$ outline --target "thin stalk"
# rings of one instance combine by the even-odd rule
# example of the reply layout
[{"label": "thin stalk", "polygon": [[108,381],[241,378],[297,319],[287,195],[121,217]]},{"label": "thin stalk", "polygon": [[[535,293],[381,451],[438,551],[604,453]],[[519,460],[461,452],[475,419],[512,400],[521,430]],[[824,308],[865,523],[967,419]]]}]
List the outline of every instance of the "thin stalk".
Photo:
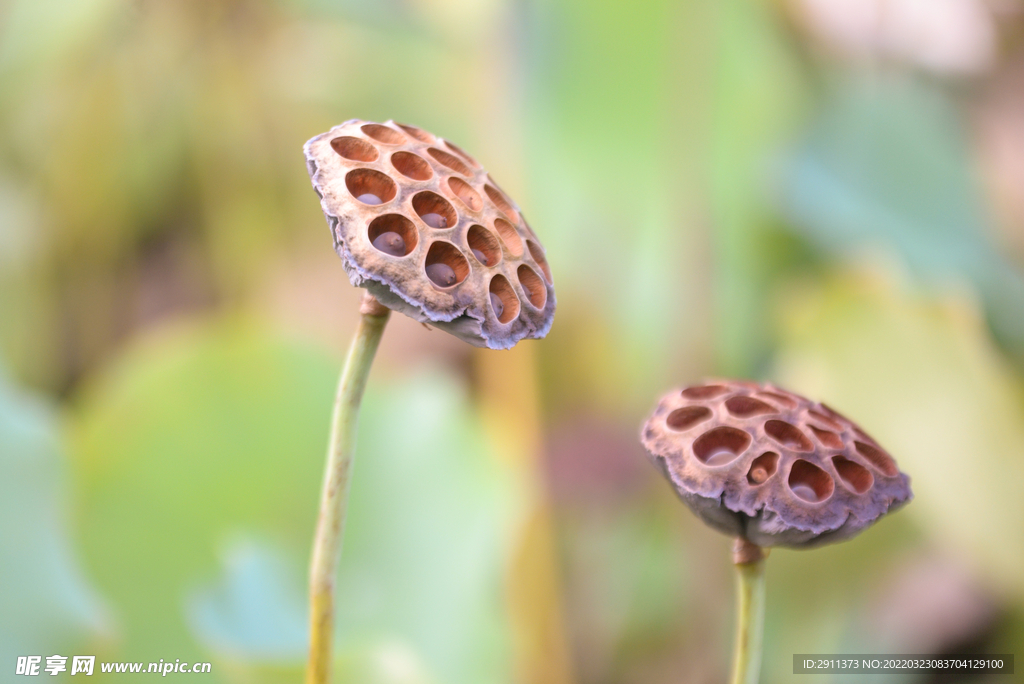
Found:
[{"label": "thin stalk", "polygon": [[327,684],[331,680],[334,615],[334,587],[341,546],[349,488],[350,475],[356,440],[358,414],[368,375],[390,312],[367,293],[360,307],[361,316],[340,377],[333,409],[330,438],[310,570],[310,646],[306,677],[307,684]]},{"label": "thin stalk", "polygon": [[733,561],[737,570],[737,593],[738,615],[731,684],[757,684],[761,665],[765,596],[765,552],[758,546],[741,539],[736,539],[733,550]]}]

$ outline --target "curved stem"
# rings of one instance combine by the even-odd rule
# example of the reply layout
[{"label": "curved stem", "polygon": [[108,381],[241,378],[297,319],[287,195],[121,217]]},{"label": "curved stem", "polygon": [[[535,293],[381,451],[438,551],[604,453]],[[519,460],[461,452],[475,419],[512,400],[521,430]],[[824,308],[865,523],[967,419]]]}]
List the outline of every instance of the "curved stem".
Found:
[{"label": "curved stem", "polygon": [[333,409],[330,438],[310,570],[310,646],[306,677],[307,684],[326,684],[331,678],[334,616],[334,587],[342,540],[351,468],[355,449],[358,414],[369,371],[390,313],[370,295],[365,294],[360,310],[361,316],[340,377]]},{"label": "curved stem", "polygon": [[737,591],[738,615],[731,684],[758,684],[761,660],[765,597],[765,554],[760,547],[741,539],[736,539],[733,551],[733,561],[737,570]]}]

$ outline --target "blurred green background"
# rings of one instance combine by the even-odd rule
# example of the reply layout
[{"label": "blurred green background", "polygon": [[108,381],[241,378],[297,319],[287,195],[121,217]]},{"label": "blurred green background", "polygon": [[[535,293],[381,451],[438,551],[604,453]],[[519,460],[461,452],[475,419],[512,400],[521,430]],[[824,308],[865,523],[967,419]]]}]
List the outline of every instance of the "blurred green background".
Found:
[{"label": "blurred green background", "polygon": [[[365,404],[339,587],[338,680],[363,684],[649,684],[723,681],[731,645],[733,602],[727,539],[699,525],[649,466],[636,439],[639,425],[662,392],[715,374],[767,379],[832,404],[878,438],[912,477],[916,501],[851,542],[810,552],[775,551],[769,562],[764,681],[787,681],[794,653],[1024,653],[1024,5],[1010,0],[587,0],[0,0],[0,671],[12,673],[17,655],[95,654],[100,661],[211,660],[210,682],[298,682],[305,650],[305,567],[312,538],[333,387],[359,302],[334,253],[300,153],[303,141],[348,118],[405,121],[455,141],[481,160],[523,208],[547,249],[560,303],[551,335],[508,352],[481,351],[397,316],[386,333]],[[916,676],[876,681],[974,681]]]}]

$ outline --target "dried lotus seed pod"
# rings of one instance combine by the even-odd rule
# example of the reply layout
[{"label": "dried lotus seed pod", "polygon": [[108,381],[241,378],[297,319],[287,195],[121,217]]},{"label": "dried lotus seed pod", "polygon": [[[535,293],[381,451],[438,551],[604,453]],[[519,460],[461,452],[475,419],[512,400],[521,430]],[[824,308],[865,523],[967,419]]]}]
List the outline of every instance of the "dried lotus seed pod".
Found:
[{"label": "dried lotus seed pod", "polygon": [[477,162],[455,145],[418,128],[389,121],[382,124],[353,119],[309,140],[304,147],[308,170],[330,228],[336,250],[353,285],[365,288],[385,306],[447,331],[476,346],[505,349],[525,338],[544,338],[552,323],[556,304],[552,278],[543,247],[516,206]]},{"label": "dried lotus seed pod", "polygon": [[759,546],[811,547],[852,537],[887,513],[912,499],[908,476],[900,472],[893,458],[855,424],[824,405],[774,386],[738,381],[717,381],[665,394],[642,429],[641,440],[653,460],[689,507],[711,527]]}]

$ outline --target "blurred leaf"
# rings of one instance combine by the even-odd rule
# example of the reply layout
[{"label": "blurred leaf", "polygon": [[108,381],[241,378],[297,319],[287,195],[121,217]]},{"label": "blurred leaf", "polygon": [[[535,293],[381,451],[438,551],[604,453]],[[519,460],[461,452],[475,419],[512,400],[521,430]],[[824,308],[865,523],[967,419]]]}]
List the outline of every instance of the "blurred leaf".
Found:
[{"label": "blurred leaf", "polygon": [[615,352],[598,362],[607,370],[582,379],[558,377],[558,381],[583,388],[574,399],[613,397],[615,409],[644,410],[667,374],[699,377],[708,370],[709,357],[720,364],[719,372],[747,372],[766,348],[763,302],[765,272],[758,234],[772,215],[764,189],[765,161],[794,125],[803,95],[798,70],[769,7],[752,0],[698,0],[693,2],[605,3],[580,2],[532,3],[529,27],[535,42],[527,54],[536,102],[528,111],[529,170],[524,203],[545,244],[560,292],[560,314],[551,335],[574,349],[606,345]]},{"label": "blurred leaf", "polygon": [[847,275],[788,300],[777,373],[782,384],[822,400],[854,419],[891,451],[910,478],[916,498],[901,515],[910,515],[932,540],[972,565],[975,572],[997,586],[1024,594],[1021,569],[1024,562],[1024,499],[1019,495],[1024,469],[1020,446],[1024,443],[1024,403],[1019,382],[988,339],[981,321],[968,303],[927,301],[900,293],[900,286],[877,277]]},{"label": "blurred leaf", "polygon": [[138,660],[162,658],[172,651],[176,657],[198,659],[201,651],[187,631],[182,610],[183,593],[214,573],[221,543],[243,530],[254,530],[275,540],[288,540],[294,552],[305,554],[315,518],[318,485],[336,363],[312,350],[268,336],[253,326],[224,323],[187,329],[166,329],[129,349],[114,366],[88,384],[79,397],[74,417],[74,462],[77,478],[79,539],[93,574],[115,603],[124,626],[123,657]]},{"label": "blurred leaf", "polygon": [[217,584],[197,590],[188,601],[189,622],[198,640],[213,652],[242,663],[302,663],[308,649],[308,613],[300,574],[294,572],[281,552],[251,539],[242,539],[234,542],[225,550],[223,576]]},{"label": "blurred leaf", "polygon": [[[767,563],[767,596],[763,680],[768,681],[786,681],[792,673],[792,653],[865,653],[862,642],[851,648],[867,598],[884,583],[908,552],[923,545],[922,538],[911,517],[904,511],[885,517],[853,540],[810,550],[773,549]],[[880,648],[876,641],[871,645]]]},{"label": "blurred leaf", "polygon": [[[247,325],[224,324],[162,334],[136,347],[80,398],[76,428],[76,459],[81,490],[80,531],[91,569],[115,601],[125,624],[124,657],[139,660],[173,653],[183,659],[211,651],[228,662],[248,659],[287,668],[286,660],[304,659],[296,631],[295,584],[281,564],[259,548],[245,547],[229,552],[225,576],[191,603],[192,634],[183,608],[197,584],[214,576],[224,541],[243,531],[267,540],[297,567],[305,566],[313,531],[337,362]],[[400,385],[379,387],[374,378],[364,408],[338,588],[338,630],[340,647],[359,668],[380,643],[399,644],[446,683],[504,681],[509,673],[507,627],[501,600],[502,551],[506,547],[514,494],[483,444],[458,384],[440,374],[425,374]]]},{"label": "blurred leaf", "polygon": [[338,634],[345,648],[374,636],[411,644],[442,682],[494,682],[507,680],[510,674],[507,616],[502,605],[504,561],[513,543],[513,516],[525,494],[518,489],[517,481],[487,447],[461,388],[445,375],[428,373],[368,398],[360,430],[361,447],[356,465],[338,586]]},{"label": "blurred leaf", "polygon": [[773,223],[766,186],[770,158],[797,126],[806,96],[796,57],[769,6],[755,0],[730,0],[714,4],[720,11],[716,36],[709,176],[714,240],[714,310],[716,371],[731,375],[750,375],[764,359],[769,348],[765,295],[772,270],[765,247],[766,231]]},{"label": "blurred leaf", "polygon": [[45,238],[40,229],[41,225],[39,203],[33,197],[34,193],[16,180],[11,178],[5,173],[0,173],[0,277],[22,266],[31,260],[40,250]]},{"label": "blurred leaf", "polygon": [[996,249],[989,238],[992,232],[975,177],[961,115],[940,91],[903,77],[848,84],[829,103],[785,167],[781,189],[782,205],[801,229],[823,246],[841,255],[857,248],[880,243],[894,248],[915,272],[930,281],[943,284],[952,277],[972,282],[983,296],[993,329],[1015,353],[1024,359],[1024,278]]},{"label": "blurred leaf", "polygon": [[[108,21],[116,10],[124,8],[127,3],[123,0],[80,0],[70,3],[59,0],[8,0],[0,9],[0,73],[9,76],[11,71],[57,59],[81,45],[84,40],[95,36],[104,21]],[[0,89],[0,97],[12,94]]]},{"label": "blurred leaf", "polygon": [[[546,247],[559,291],[560,314],[552,335],[573,335],[573,328],[564,328],[566,317],[591,318],[584,333],[566,339],[565,346],[593,345],[593,334],[603,338],[619,353],[614,364],[601,359],[613,375],[593,374],[580,380],[593,386],[582,393],[615,397],[617,401],[647,402],[643,385],[655,381],[670,350],[678,319],[665,313],[679,311],[691,298],[692,284],[703,272],[689,266],[703,257],[685,248],[693,242],[688,219],[699,211],[687,187],[675,183],[680,174],[692,173],[692,160],[676,153],[676,137],[697,130],[705,109],[693,106],[666,113],[675,100],[674,92],[697,83],[703,66],[673,53],[676,45],[702,44],[711,23],[701,3],[685,8],[669,0],[640,3],[595,3],[577,0],[560,3],[530,3],[529,24],[530,49],[525,56],[534,98],[526,139],[529,173],[522,174],[523,192],[497,168],[494,176],[519,200]],[[678,99],[701,98],[700,89],[686,88]],[[616,383],[618,370],[633,383]],[[503,137],[482,143],[497,147]]]},{"label": "blurred leaf", "polygon": [[581,578],[565,586],[566,600],[576,620],[571,629],[577,652],[589,654],[578,665],[582,681],[600,681],[611,671],[614,682],[627,679],[622,675],[639,666],[659,649],[672,650],[685,647],[679,632],[694,616],[684,588],[693,586],[692,558],[676,531],[681,504],[673,499],[664,507],[665,494],[661,482],[654,482],[660,488],[643,507],[606,500],[592,510],[568,510],[561,515],[563,545],[570,576]]},{"label": "blurred leaf", "polygon": [[0,373],[0,579],[0,660],[6,668],[18,655],[63,653],[66,647],[82,645],[91,639],[109,635],[108,617],[97,595],[83,575],[67,539],[64,518],[63,457],[57,434],[56,421],[50,409],[39,400],[16,391]]},{"label": "blurred leaf", "polygon": [[[337,681],[347,684],[434,684],[440,680],[428,674],[424,661],[407,642],[392,640],[380,640],[338,652],[335,673]],[[508,681],[506,675],[496,679],[470,680],[465,681]]]},{"label": "blurred leaf", "polygon": [[[223,575],[217,584],[196,590],[188,602],[189,621],[196,638],[218,658],[217,668],[229,672],[231,681],[263,684],[298,681],[303,676],[308,645],[307,628],[308,611],[302,575],[282,550],[251,538],[241,538],[229,544],[223,559]],[[363,684],[426,684],[435,681],[426,675],[423,660],[408,643],[392,639],[350,644],[336,652],[335,676],[339,681]]]}]

